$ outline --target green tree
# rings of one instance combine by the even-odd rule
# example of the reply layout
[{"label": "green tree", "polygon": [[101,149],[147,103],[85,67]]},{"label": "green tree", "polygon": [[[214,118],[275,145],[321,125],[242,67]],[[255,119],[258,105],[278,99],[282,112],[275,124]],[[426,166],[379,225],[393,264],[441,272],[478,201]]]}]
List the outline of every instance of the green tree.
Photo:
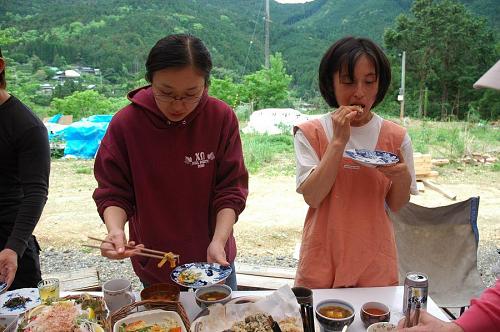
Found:
[{"label": "green tree", "polygon": [[401,14],[397,19],[394,27],[387,30],[384,35],[384,40],[388,50],[396,54],[406,50],[407,56],[407,77],[408,87],[418,91],[419,107],[419,113],[425,116],[422,112],[425,87],[429,87],[430,104],[439,103],[441,119],[450,116],[463,118],[469,108],[469,103],[478,98],[478,94],[472,90],[472,84],[491,64],[495,58],[494,43],[494,34],[485,19],[475,16],[461,4],[453,0],[415,0],[409,14]]},{"label": "green tree", "polygon": [[289,96],[289,86],[292,79],[291,75],[288,75],[286,71],[285,63],[280,52],[270,57],[270,64],[269,68],[264,68],[254,73],[245,76],[243,86],[241,90],[241,101],[253,103],[255,108],[278,107],[285,106]]},{"label": "green tree", "polygon": [[211,95],[226,102],[229,105],[234,108],[240,103],[240,92],[243,86],[234,82],[232,78],[227,77],[223,79],[211,78],[210,90],[209,91]]},{"label": "green tree", "polygon": [[97,91],[89,90],[87,91],[76,92],[73,94],[63,99],[58,98],[54,98],[51,104],[51,110],[50,115],[58,114],[73,115],[73,119],[76,121],[82,118],[97,114],[113,114],[128,103],[125,98],[107,98],[101,95]]}]

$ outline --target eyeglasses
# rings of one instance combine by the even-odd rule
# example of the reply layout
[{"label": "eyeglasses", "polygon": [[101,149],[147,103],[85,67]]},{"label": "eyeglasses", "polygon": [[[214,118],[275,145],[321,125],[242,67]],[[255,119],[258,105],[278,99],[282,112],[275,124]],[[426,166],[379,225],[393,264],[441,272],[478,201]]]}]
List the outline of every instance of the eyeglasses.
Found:
[{"label": "eyeglasses", "polygon": [[181,103],[188,104],[193,104],[197,102],[201,99],[201,95],[197,96],[193,96],[177,97],[165,94],[157,93],[153,93],[153,94],[158,101],[172,103],[176,101],[183,102]]}]

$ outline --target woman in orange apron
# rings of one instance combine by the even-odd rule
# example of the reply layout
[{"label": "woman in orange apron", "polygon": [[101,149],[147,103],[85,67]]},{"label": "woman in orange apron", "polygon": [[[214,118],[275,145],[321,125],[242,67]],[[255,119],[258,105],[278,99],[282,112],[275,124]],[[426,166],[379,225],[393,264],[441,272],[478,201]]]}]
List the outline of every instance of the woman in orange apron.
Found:
[{"label": "woman in orange apron", "polygon": [[[398,210],[408,202],[410,192],[417,194],[411,141],[404,128],[384,119],[372,112],[373,108],[383,100],[391,79],[391,72],[388,59],[380,48],[369,39],[346,37],[333,44],[323,57],[319,70],[320,90],[324,99],[335,111],[320,118],[303,123],[294,128],[297,166],[297,191],[302,194],[309,207],[305,222],[295,284],[311,288],[360,287],[397,285],[398,281],[397,255],[393,229],[385,209]],[[383,150],[397,154],[400,160],[396,165],[373,168],[364,167],[344,156],[344,150],[353,149]]]}]

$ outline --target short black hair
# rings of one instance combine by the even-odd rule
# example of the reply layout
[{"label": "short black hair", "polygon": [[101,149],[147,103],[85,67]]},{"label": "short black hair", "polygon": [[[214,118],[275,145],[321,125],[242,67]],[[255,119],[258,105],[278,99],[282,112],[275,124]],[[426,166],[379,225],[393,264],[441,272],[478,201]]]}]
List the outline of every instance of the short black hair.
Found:
[{"label": "short black hair", "polygon": [[391,71],[390,64],[388,59],[380,47],[370,39],[357,37],[347,36],[337,41],[327,50],[322,59],[319,68],[319,89],[325,101],[332,107],[339,107],[338,103],[335,96],[333,76],[335,72],[339,71],[345,66],[347,67],[349,78],[354,80],[354,68],[356,63],[362,55],[367,55],[374,63],[379,84],[376,100],[373,107],[377,105],[383,100],[391,82]]},{"label": "short black hair", "polygon": [[154,72],[168,68],[179,68],[191,65],[203,73],[205,78],[205,84],[209,86],[210,80],[210,73],[212,69],[212,63],[211,56],[207,48],[199,38],[189,34],[172,34],[159,40],[150,51],[146,63],[146,73],[145,78],[151,84]]},{"label": "short black hair", "polygon": [[[5,71],[5,67],[0,74],[0,88],[4,89],[6,88]],[[0,49],[0,58],[4,57],[2,56],[1,47]]]}]

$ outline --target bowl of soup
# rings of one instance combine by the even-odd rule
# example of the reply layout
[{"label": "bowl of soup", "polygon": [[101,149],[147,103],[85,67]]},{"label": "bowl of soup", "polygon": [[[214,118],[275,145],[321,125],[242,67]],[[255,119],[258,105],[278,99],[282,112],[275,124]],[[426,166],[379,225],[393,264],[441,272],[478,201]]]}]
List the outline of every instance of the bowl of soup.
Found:
[{"label": "bowl of soup", "polygon": [[324,330],[328,332],[333,331],[341,331],[345,325],[349,325],[353,322],[355,315],[355,311],[353,306],[349,303],[345,301],[337,299],[330,299],[319,302],[316,306],[315,314],[318,321]]},{"label": "bowl of soup", "polygon": [[361,319],[366,329],[370,325],[380,322],[389,322],[390,318],[390,311],[389,307],[382,303],[378,302],[367,302],[361,307],[360,312]]},{"label": "bowl of soup", "polygon": [[224,304],[231,300],[232,295],[232,291],[230,287],[224,284],[215,284],[200,288],[195,291],[195,299],[197,304],[202,308],[218,303]]}]

